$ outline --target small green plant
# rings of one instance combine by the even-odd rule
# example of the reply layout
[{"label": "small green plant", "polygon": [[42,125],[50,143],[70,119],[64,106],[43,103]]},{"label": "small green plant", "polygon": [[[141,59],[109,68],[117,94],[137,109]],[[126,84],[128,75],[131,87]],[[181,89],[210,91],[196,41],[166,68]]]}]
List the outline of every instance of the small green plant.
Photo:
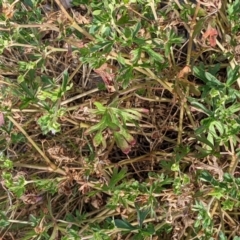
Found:
[{"label": "small green plant", "polygon": [[146,113],[149,111],[146,109],[121,109],[111,106],[104,106],[98,102],[93,103],[98,108],[90,111],[91,113],[102,118],[99,123],[91,127],[85,131],[85,134],[89,134],[97,131],[93,139],[93,143],[97,148],[101,143],[105,149],[106,147],[106,141],[102,133],[107,129],[111,130],[117,145],[123,152],[127,154],[130,152],[131,148],[135,143],[133,136],[128,132],[126,125],[128,123],[137,123],[141,119],[142,113]]},{"label": "small green plant", "polygon": [[211,69],[210,68],[208,73],[204,70],[204,66],[194,67],[194,74],[205,83],[202,89],[202,96],[201,100],[189,98],[190,103],[195,107],[201,110],[207,117],[201,120],[201,125],[196,131],[196,135],[200,135],[205,134],[207,135],[208,144],[207,149],[217,149],[218,146],[225,144],[227,145],[230,139],[233,141],[234,145],[236,144],[236,134],[240,129],[240,117],[236,114],[240,109],[240,105],[237,101],[240,96],[239,92],[232,87],[238,79],[239,75],[239,66],[232,70],[233,69],[228,68],[227,79],[225,83],[220,82],[215,76],[219,70],[219,66],[217,64],[216,67]]},{"label": "small green plant", "polygon": [[13,176],[13,174],[9,172],[5,171],[3,171],[2,176],[3,183],[5,187],[15,194],[19,198],[24,194],[26,190],[26,186],[29,184],[34,184],[39,190],[43,190],[52,194],[56,193],[58,188],[58,186],[59,182],[63,179],[58,179],[56,182],[56,179],[51,179],[53,180],[47,179],[39,179],[28,181],[26,180],[24,175],[20,175]]},{"label": "small green plant", "polygon": [[211,217],[209,211],[208,213],[207,206],[202,202],[197,202],[197,200],[195,204],[193,207],[193,211],[196,211],[197,213],[197,218],[194,224],[195,231],[197,232],[201,232],[202,229],[202,233],[201,238],[204,239],[213,239],[210,237],[213,237],[213,221]]}]

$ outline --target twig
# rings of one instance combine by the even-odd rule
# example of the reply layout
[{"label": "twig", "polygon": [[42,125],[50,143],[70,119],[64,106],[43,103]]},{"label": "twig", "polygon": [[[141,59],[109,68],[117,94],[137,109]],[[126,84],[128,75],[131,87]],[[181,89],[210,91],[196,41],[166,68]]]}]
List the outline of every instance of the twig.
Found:
[{"label": "twig", "polygon": [[83,93],[77,95],[73,97],[61,102],[60,105],[62,105],[60,106],[65,105],[77,99],[79,99],[88,95],[92,93],[98,92],[100,90],[97,88],[93,88],[95,89],[92,89]]},{"label": "twig", "polygon": [[44,159],[52,170],[53,171],[63,175],[66,175],[65,171],[64,171],[56,166],[56,165],[49,160],[49,159],[43,152],[36,144],[26,132],[11,116],[7,116],[8,119],[22,132],[27,139],[32,145],[39,153]]},{"label": "twig", "polygon": [[95,38],[91,35],[84,29],[78,25],[75,21],[68,13],[64,7],[59,0],[55,0],[55,1],[59,7],[66,17],[66,19],[67,17],[72,24],[72,27],[79,31],[81,33],[86,37],[91,40],[95,40]]}]

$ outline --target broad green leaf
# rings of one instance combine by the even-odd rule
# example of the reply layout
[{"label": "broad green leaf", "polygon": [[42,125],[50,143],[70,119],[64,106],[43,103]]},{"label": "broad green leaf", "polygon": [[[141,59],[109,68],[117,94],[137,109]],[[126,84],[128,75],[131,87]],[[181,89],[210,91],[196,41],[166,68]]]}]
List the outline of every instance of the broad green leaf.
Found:
[{"label": "broad green leaf", "polygon": [[204,70],[202,66],[197,66],[199,67],[195,66],[193,68],[194,77],[195,76],[200,79],[206,83],[207,83],[208,80],[207,79],[205,75],[205,68]]},{"label": "broad green leaf", "polygon": [[121,116],[124,122],[129,121],[136,120],[140,120],[142,115],[138,112],[137,111],[135,116],[135,114],[128,113],[130,112],[126,109],[127,110],[119,109],[115,108],[114,110],[113,108],[113,112],[114,112],[119,116]]},{"label": "broad green leaf", "polygon": [[116,21],[116,25],[123,25],[128,24],[131,22],[131,18],[130,20],[129,15],[125,14],[124,14]]},{"label": "broad green leaf", "polygon": [[221,68],[221,64],[218,63],[216,64],[211,67],[209,67],[208,72],[212,74],[212,75],[216,75],[219,71]]},{"label": "broad green leaf", "polygon": [[205,72],[206,80],[207,78],[208,83],[211,83],[211,85],[223,86],[223,84],[214,76],[208,72]]},{"label": "broad green leaf", "polygon": [[[213,145],[214,145],[214,141],[213,134],[212,132],[210,133],[208,133],[207,138],[208,141]],[[208,148],[207,150],[209,150]]]},{"label": "broad green leaf", "polygon": [[107,126],[104,122],[101,121],[101,122],[95,125],[94,125],[85,131],[85,135],[87,135],[94,132],[99,130],[103,131]]},{"label": "broad green leaf", "polygon": [[152,235],[156,232],[154,226],[154,224],[150,223],[146,225],[148,226],[147,227],[142,229],[139,231],[142,236],[150,237]]},{"label": "broad green leaf", "polygon": [[208,132],[211,136],[215,138],[215,140],[219,138],[219,137],[216,131],[215,126],[213,123],[215,122],[213,121],[212,121],[209,126]]},{"label": "broad green leaf", "polygon": [[102,12],[102,10],[96,10],[91,13],[95,16],[96,16],[100,15]]},{"label": "broad green leaf", "polygon": [[127,27],[127,29],[126,27],[123,31],[124,36],[128,39],[132,40],[132,33],[131,29]]},{"label": "broad green leaf", "polygon": [[109,110],[109,112],[111,117],[110,121],[115,124],[120,126],[121,125],[118,115],[116,114],[115,113],[112,107],[110,112]]},{"label": "broad green leaf", "polygon": [[20,74],[17,79],[17,81],[19,84],[25,81],[25,80],[24,76]]},{"label": "broad green leaf", "polygon": [[137,228],[133,226],[128,222],[124,220],[119,219],[115,219],[114,222],[117,228],[125,229],[130,231],[134,230],[138,229]]}]

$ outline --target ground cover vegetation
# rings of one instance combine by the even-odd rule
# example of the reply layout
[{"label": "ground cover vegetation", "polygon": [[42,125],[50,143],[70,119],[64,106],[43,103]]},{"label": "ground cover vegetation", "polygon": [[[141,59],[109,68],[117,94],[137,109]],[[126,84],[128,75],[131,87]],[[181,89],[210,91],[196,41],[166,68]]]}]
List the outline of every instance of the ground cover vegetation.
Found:
[{"label": "ground cover vegetation", "polygon": [[213,1],[112,0],[73,0],[71,7],[69,1],[17,0],[1,0],[0,33],[0,162],[1,175],[0,196],[0,238],[29,240],[110,239],[207,239],[240,239],[240,190],[240,171],[238,161],[240,153],[240,101],[239,51],[240,1],[217,0]]}]

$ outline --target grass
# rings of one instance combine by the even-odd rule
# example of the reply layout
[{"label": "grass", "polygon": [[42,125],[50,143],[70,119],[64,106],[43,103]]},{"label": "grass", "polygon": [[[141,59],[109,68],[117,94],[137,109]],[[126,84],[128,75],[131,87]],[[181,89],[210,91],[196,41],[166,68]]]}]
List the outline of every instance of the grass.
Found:
[{"label": "grass", "polygon": [[1,1],[0,31],[0,154],[1,181],[0,196],[0,239],[36,239],[40,240],[95,239],[221,239],[240,239],[239,226],[240,183],[238,162],[240,147],[239,58],[238,32],[240,27],[239,17],[240,1],[222,1],[209,2],[179,1],[106,0],[100,1],[73,0],[73,8],[65,9],[60,1],[25,0],[21,1]]}]

